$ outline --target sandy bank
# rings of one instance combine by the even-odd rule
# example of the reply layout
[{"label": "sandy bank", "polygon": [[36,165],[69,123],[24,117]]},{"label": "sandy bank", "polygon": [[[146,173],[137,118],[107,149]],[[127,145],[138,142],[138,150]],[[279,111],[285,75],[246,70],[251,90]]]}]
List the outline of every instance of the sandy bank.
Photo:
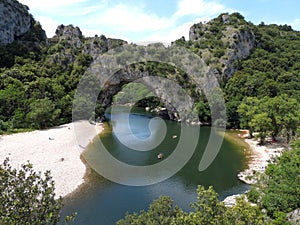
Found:
[{"label": "sandy bank", "polygon": [[0,136],[0,161],[3,162],[6,157],[10,157],[10,162],[13,167],[18,169],[23,164],[29,160],[33,165],[33,168],[37,171],[43,171],[50,170],[56,186],[56,194],[63,197],[72,192],[80,185],[84,182],[84,176],[86,171],[86,167],[80,158],[80,154],[92,139],[103,130],[102,126],[96,125],[91,125],[87,120],[63,125],[47,130],[39,130],[31,132],[21,133],[10,135],[4,135]]},{"label": "sandy bank", "polygon": [[257,180],[253,179],[253,175],[257,172],[264,172],[265,169],[270,161],[272,157],[276,157],[281,155],[283,150],[285,149],[284,145],[279,143],[273,143],[267,144],[263,146],[258,145],[258,141],[251,139],[245,138],[245,142],[250,146],[251,153],[248,156],[248,169],[241,171],[238,175],[239,179],[243,181],[248,184],[254,184]]}]

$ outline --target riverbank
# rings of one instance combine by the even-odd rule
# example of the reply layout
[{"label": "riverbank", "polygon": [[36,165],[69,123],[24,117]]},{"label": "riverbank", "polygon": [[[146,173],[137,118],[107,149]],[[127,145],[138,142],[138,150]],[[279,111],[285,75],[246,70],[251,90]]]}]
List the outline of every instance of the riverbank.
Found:
[{"label": "riverbank", "polygon": [[38,130],[30,132],[13,134],[11,135],[0,135],[0,159],[1,163],[8,157],[13,168],[19,169],[22,165],[28,161],[32,164],[35,171],[45,172],[46,170],[50,170],[55,184],[55,192],[57,196],[61,196],[63,197],[75,191],[84,181],[84,177],[86,173],[86,166],[80,156],[83,150],[95,136],[103,131],[103,126],[100,124],[93,125],[86,121],[81,121],[63,125],[46,130]]},{"label": "riverbank", "polygon": [[249,145],[250,149],[250,154],[246,154],[247,159],[248,163],[248,168],[242,171],[238,174],[238,178],[242,181],[248,184],[254,184],[256,183],[255,174],[261,172],[259,173],[264,172],[267,166],[274,157],[277,157],[281,155],[283,151],[286,147],[284,144],[279,142],[275,143],[271,142],[264,145],[259,145],[259,142],[256,140],[247,138],[247,133],[243,134],[245,135],[241,134],[240,137]]},{"label": "riverbank", "polygon": [[[255,174],[264,172],[268,164],[273,159],[271,158],[280,156],[286,147],[283,143],[276,143],[270,142],[263,146],[259,145],[259,142],[253,138],[249,140],[249,134],[247,130],[236,130],[234,131],[226,132],[227,137],[233,140],[241,146],[243,146],[243,150],[246,157],[247,168],[240,172],[237,175],[240,180],[247,184],[252,185],[256,183]],[[230,207],[236,205],[236,198],[243,197],[248,202],[247,198],[244,194],[231,195],[226,197],[223,201],[225,205]],[[250,203],[254,206],[255,204]]]}]

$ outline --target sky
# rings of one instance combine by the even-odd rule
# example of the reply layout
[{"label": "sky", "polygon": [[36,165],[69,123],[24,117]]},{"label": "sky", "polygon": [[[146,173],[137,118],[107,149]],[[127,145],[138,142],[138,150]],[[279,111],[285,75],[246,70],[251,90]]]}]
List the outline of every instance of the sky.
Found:
[{"label": "sky", "polygon": [[266,24],[286,24],[291,25],[293,29],[300,31],[300,0],[52,0],[48,1],[42,0],[18,0],[30,8],[30,12],[36,20],[40,22],[48,37],[52,37],[55,33],[56,28],[62,24],[67,25],[71,24],[79,27],[85,37],[90,37],[103,34],[107,37],[124,39],[130,43],[149,42],[164,42],[169,43],[183,36],[188,39],[189,28],[196,23],[208,21],[216,17],[222,13],[238,12],[244,16],[246,20],[256,24],[263,22]]}]

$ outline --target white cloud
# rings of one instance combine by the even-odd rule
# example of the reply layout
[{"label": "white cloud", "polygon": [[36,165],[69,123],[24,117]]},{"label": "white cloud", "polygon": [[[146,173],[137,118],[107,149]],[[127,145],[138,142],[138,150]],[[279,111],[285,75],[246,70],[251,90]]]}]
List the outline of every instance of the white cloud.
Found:
[{"label": "white cloud", "polygon": [[295,30],[296,30],[300,31],[300,19],[295,19],[291,24],[292,28]]},{"label": "white cloud", "polygon": [[61,23],[48,17],[47,17],[40,16],[35,19],[37,20],[42,24],[42,28],[45,30],[47,37],[53,37],[55,33],[56,29]]},{"label": "white cloud", "polygon": [[205,17],[201,17],[203,18],[198,18],[193,21],[189,22],[187,22],[178,26],[171,27],[170,29],[162,31],[159,31],[155,33],[148,36],[147,39],[147,40],[152,41],[156,41],[156,42],[160,41],[169,43],[178,39],[184,36],[187,41],[189,38],[189,33],[190,27],[196,23],[207,21],[211,18]]},{"label": "white cloud", "polygon": [[[136,35],[132,41],[158,41],[171,42],[183,36],[188,39],[189,29],[193,24],[202,21],[207,21],[225,10],[225,7],[219,4],[210,2],[206,2],[203,0],[180,0],[178,4],[178,10],[170,17],[160,17],[155,14],[149,12],[143,7],[139,6],[127,5],[120,3],[110,8],[106,8],[102,13],[96,16],[92,16],[85,24],[95,31],[94,27],[108,28],[110,33],[118,37],[122,38],[122,36],[132,36]],[[192,16],[192,19],[187,19],[183,17]],[[188,22],[181,23],[182,18],[183,20]]]},{"label": "white cloud", "polygon": [[154,31],[167,28],[171,26],[173,22],[169,19],[164,17],[158,17],[157,15],[146,12],[144,8],[134,6],[130,5],[126,5],[121,3],[103,11],[96,16],[91,18],[86,24],[93,24],[98,26],[109,27],[112,29],[117,30],[121,32],[137,32],[150,31]]},{"label": "white cloud", "polygon": [[73,6],[77,4],[86,2],[89,0],[53,0],[49,1],[37,0],[19,0],[19,2],[28,6],[29,6],[30,10],[35,11],[35,10],[44,11],[49,11],[55,9],[61,9],[62,7],[64,8],[69,6]]},{"label": "white cloud", "polygon": [[[170,17],[160,16],[148,10],[142,2],[134,5],[128,1],[121,3],[114,4],[106,0],[99,0],[95,1],[89,0],[54,0],[50,1],[32,0],[20,0],[20,2],[29,6],[34,17],[41,22],[43,28],[46,32],[48,37],[52,37],[58,25],[63,24],[67,25],[72,24],[79,27],[85,36],[91,36],[103,34],[108,37],[120,38],[130,42],[139,41],[164,41],[171,42],[183,36],[188,39],[189,28],[195,23],[202,21],[204,16],[206,21],[225,11],[227,9],[221,4],[207,0],[180,0],[174,1],[175,5],[177,1],[177,9]],[[195,19],[201,17],[202,19]]]},{"label": "white cloud", "polygon": [[176,13],[175,12],[175,16],[179,17],[191,15],[204,16],[211,16],[225,11],[227,9],[222,5],[213,1],[197,0],[180,0],[178,3],[178,9]]}]

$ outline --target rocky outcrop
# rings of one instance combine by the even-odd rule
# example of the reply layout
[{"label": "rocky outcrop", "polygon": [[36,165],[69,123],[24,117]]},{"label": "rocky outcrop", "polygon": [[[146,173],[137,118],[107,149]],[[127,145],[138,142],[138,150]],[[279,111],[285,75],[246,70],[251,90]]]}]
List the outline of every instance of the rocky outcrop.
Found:
[{"label": "rocky outcrop", "polygon": [[61,43],[66,47],[73,48],[81,50],[83,54],[88,54],[92,56],[94,58],[113,48],[127,43],[127,42],[119,39],[115,39],[107,38],[103,35],[100,36],[96,35],[93,37],[84,37],[79,27],[75,27],[72,25],[61,25],[57,27],[54,37],[50,39],[54,44],[57,43]]},{"label": "rocky outcrop", "polygon": [[95,37],[91,37],[87,38],[85,44],[83,52],[86,54],[90,54],[93,58],[97,57],[98,55],[108,51],[109,50],[122,45],[127,44],[127,42],[123,40],[119,39],[106,38],[104,35],[99,35],[101,36],[96,35]]},{"label": "rocky outcrop", "polygon": [[21,4],[17,1],[13,0],[1,0],[0,3],[0,44],[8,44],[13,42],[16,38],[20,37],[29,31],[31,27],[31,16],[28,11],[30,9],[26,6]]},{"label": "rocky outcrop", "polygon": [[200,23],[194,25],[190,28],[189,37],[190,40],[196,48],[199,48],[198,54],[211,66],[213,72],[220,80],[223,78],[230,78],[236,69],[235,63],[239,60],[245,59],[250,55],[251,51],[255,46],[255,35],[251,28],[251,24],[247,23],[241,15],[237,13],[230,14],[222,14],[217,18],[205,23],[200,22]]},{"label": "rocky outcrop", "polygon": [[233,73],[234,73],[236,69],[235,66],[235,62],[246,58],[250,55],[251,51],[255,46],[255,36],[253,32],[249,29],[245,29],[237,30],[231,27],[227,27],[226,32],[226,33],[231,35],[228,37],[231,44],[227,50],[227,59],[221,59],[222,63],[226,64],[222,72],[227,76],[225,77],[231,77]]},{"label": "rocky outcrop", "polygon": [[82,41],[83,37],[81,30],[80,31],[79,27],[74,27],[73,25],[69,25],[65,26],[66,25],[61,25],[56,28],[55,36],[61,41],[63,40],[69,43],[73,48],[78,48],[82,47],[83,43]]},{"label": "rocky outcrop", "polygon": [[51,63],[59,64],[66,67],[70,64],[74,63],[75,59],[78,54],[90,55],[94,59],[105,52],[112,48],[125,44],[126,42],[122,40],[106,38],[104,35],[92,37],[84,37],[79,27],[76,27],[72,25],[61,25],[57,27],[54,37],[48,39],[48,44],[54,53],[50,58]]},{"label": "rocky outcrop", "polygon": [[289,222],[293,225],[299,225],[300,223],[300,208],[297,209],[287,214],[288,222]]},{"label": "rocky outcrop", "polygon": [[224,205],[228,207],[232,207],[236,205],[237,203],[237,199],[241,198],[245,200],[246,202],[250,203],[251,206],[256,206],[256,204],[249,202],[247,196],[244,194],[236,194],[238,195],[233,195],[226,197],[223,201]]}]

